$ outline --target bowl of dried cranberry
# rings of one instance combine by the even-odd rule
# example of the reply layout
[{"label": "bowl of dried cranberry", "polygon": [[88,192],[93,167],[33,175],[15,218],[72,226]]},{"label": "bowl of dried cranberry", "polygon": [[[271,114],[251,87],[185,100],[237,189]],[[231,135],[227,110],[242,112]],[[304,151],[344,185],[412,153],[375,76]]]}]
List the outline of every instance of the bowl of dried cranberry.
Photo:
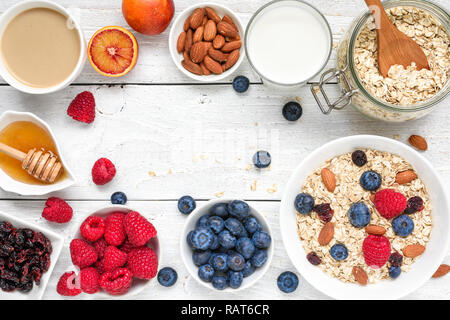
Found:
[{"label": "bowl of dried cranberry", "polygon": [[64,282],[58,286],[58,292],[63,295],[77,295],[81,293],[90,294],[92,298],[107,298],[116,297],[125,298],[133,296],[139,293],[156,277],[158,270],[158,263],[162,257],[156,229],[152,223],[144,216],[131,208],[121,205],[116,205],[98,210],[86,217],[70,244],[70,252],[73,265],[82,270],[79,274],[79,287],[72,291],[64,286]]}]

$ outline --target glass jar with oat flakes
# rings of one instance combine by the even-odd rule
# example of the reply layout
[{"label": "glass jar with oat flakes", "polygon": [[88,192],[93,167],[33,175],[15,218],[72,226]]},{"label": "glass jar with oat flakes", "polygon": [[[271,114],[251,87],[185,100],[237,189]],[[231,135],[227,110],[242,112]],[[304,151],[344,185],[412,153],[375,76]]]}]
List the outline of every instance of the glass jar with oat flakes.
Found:
[{"label": "glass jar with oat flakes", "polygon": [[[311,90],[322,112],[327,115],[334,109],[339,110],[351,104],[362,113],[372,118],[392,122],[401,122],[421,118],[430,112],[446,98],[450,91],[450,15],[444,8],[425,0],[392,0],[382,2],[388,15],[398,29],[413,39],[422,47],[429,61],[430,70],[423,69],[419,70],[413,65],[405,69],[403,66],[391,66],[388,77],[384,78],[378,70],[377,57],[377,45],[376,24],[371,14],[367,11],[355,20],[342,38],[337,50],[337,67],[329,70],[322,74],[320,82],[312,85]],[[333,102],[327,95],[324,84],[338,80],[341,90],[341,96]]]}]

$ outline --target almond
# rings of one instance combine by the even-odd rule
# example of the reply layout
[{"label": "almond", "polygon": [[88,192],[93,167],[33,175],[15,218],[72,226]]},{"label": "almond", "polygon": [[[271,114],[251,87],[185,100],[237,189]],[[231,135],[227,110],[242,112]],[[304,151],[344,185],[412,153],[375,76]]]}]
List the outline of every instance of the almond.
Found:
[{"label": "almond", "polygon": [[189,16],[185,21],[183,28],[183,29],[186,33],[190,27],[190,22],[191,16]]},{"label": "almond", "polygon": [[184,60],[189,61],[187,60],[191,61],[189,54],[186,50],[183,52],[183,56]]},{"label": "almond", "polygon": [[217,62],[207,55],[204,59],[204,63],[207,69],[211,71],[212,73],[217,74],[221,74],[223,73],[222,66]]},{"label": "almond", "polygon": [[422,136],[416,135],[411,135],[408,140],[411,145],[416,148],[422,151],[426,151],[428,149],[428,145],[426,140]]},{"label": "almond", "polygon": [[321,246],[325,246],[326,245],[333,239],[334,235],[334,224],[331,222],[329,222],[325,224],[320,232],[318,237],[318,241]]},{"label": "almond", "polygon": [[227,15],[226,15],[222,18],[222,22],[223,21],[229,24],[238,32],[239,32],[237,27],[232,19]]},{"label": "almond", "polygon": [[217,14],[215,10],[209,7],[206,7],[205,9],[207,17],[215,22],[216,24],[220,22],[221,20],[220,16]]},{"label": "almond", "polygon": [[215,39],[217,32],[217,28],[215,22],[212,20],[208,20],[208,21],[205,26],[204,33],[204,40],[207,41],[212,41]]},{"label": "almond", "polygon": [[214,48],[210,48],[208,51],[208,55],[215,60],[219,62],[223,62],[227,61],[229,55],[222,52],[223,51],[215,50]]},{"label": "almond", "polygon": [[184,68],[190,72],[198,75],[202,75],[203,73],[201,67],[198,65],[189,60],[183,60],[181,63]]},{"label": "almond", "polygon": [[178,53],[182,53],[184,50],[186,39],[186,32],[183,31],[179,36],[177,42],[177,49]]},{"label": "almond", "polygon": [[330,170],[326,168],[325,168],[321,170],[321,174],[322,180],[326,188],[329,192],[334,192],[334,191],[336,187],[336,179],[334,173]]},{"label": "almond", "polygon": [[222,21],[217,24],[217,28],[218,32],[219,33],[225,37],[234,38],[237,36],[238,36],[238,32],[235,30],[233,26],[226,22]]},{"label": "almond", "polygon": [[197,42],[196,44],[195,42],[190,51],[190,56],[191,60],[195,63],[199,63],[203,61],[208,52],[208,48],[206,43],[204,42]]},{"label": "almond", "polygon": [[417,244],[413,244],[405,247],[402,251],[404,255],[405,256],[409,258],[414,258],[420,256],[425,251],[425,247],[423,245]]},{"label": "almond", "polygon": [[200,66],[202,70],[204,76],[205,75],[210,75],[211,73],[206,67],[204,64],[204,62],[203,62],[199,64],[201,65]]},{"label": "almond", "polygon": [[412,170],[408,170],[404,171],[397,173],[395,180],[395,182],[401,185],[409,183],[417,178],[417,174]]},{"label": "almond", "polygon": [[197,8],[193,13],[191,16],[190,21],[190,27],[195,30],[196,29],[202,25],[204,15],[204,9],[202,8]]},{"label": "almond", "polygon": [[365,230],[368,234],[377,235],[382,235],[386,233],[386,229],[384,227],[375,225],[370,225],[366,227]]},{"label": "almond", "polygon": [[193,43],[196,43],[202,41],[204,36],[204,28],[205,27],[201,26],[197,28],[193,35]]},{"label": "almond", "polygon": [[227,43],[223,46],[221,50],[224,52],[230,52],[235,50],[241,48],[242,44],[243,43],[239,40],[234,40],[236,41],[231,41]]},{"label": "almond", "polygon": [[217,34],[213,41],[213,47],[216,49],[220,49],[224,46],[225,42],[225,38],[223,36],[219,34],[218,36]]},{"label": "almond", "polygon": [[374,202],[375,200],[375,194],[371,194],[369,198],[372,203],[376,203]]},{"label": "almond", "polygon": [[445,264],[442,264],[433,275],[432,277],[435,278],[439,278],[446,275],[446,274],[450,272],[450,266]]},{"label": "almond", "polygon": [[352,273],[356,281],[361,285],[367,285],[368,281],[368,277],[367,274],[362,268],[354,266],[352,270]]},{"label": "almond", "polygon": [[186,34],[185,47],[185,51],[189,52],[191,49],[193,42],[193,33],[192,29],[189,29]]},{"label": "almond", "polygon": [[206,15],[203,17],[202,26],[205,26],[208,21],[208,17]]},{"label": "almond", "polygon": [[233,51],[228,55],[228,58],[224,66],[225,66],[225,70],[227,70],[233,67],[239,59],[240,55],[240,53],[238,49]]}]

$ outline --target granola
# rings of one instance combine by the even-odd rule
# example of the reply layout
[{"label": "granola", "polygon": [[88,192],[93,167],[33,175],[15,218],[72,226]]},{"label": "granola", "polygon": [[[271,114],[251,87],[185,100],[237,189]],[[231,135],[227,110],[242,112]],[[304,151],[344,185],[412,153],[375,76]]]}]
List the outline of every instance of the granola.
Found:
[{"label": "granola", "polygon": [[[408,170],[414,170],[410,164],[399,156],[386,152],[374,150],[364,150],[367,156],[367,162],[364,166],[359,167],[353,163],[351,153],[341,155],[327,161],[308,176],[302,187],[302,192],[309,194],[315,199],[315,205],[329,203],[334,211],[331,221],[335,226],[334,237],[327,245],[321,246],[318,241],[319,234],[325,224],[315,211],[307,215],[297,214],[298,233],[306,253],[315,252],[320,258],[322,262],[318,265],[325,273],[344,282],[357,282],[352,272],[353,267],[360,267],[367,273],[369,282],[372,283],[389,278],[389,263],[378,269],[374,269],[367,266],[362,252],[362,243],[368,235],[364,228],[356,228],[349,221],[347,213],[352,204],[361,201],[367,205],[371,212],[370,224],[381,226],[387,230],[384,236],[388,238],[391,245],[392,252],[402,253],[402,249],[411,244],[419,244],[426,246],[430,238],[432,227],[431,205],[430,198],[425,185],[419,177],[407,184],[399,185],[396,181],[396,173]],[[387,220],[379,214],[371,200],[372,193],[363,189],[360,184],[360,177],[367,170],[377,171],[382,177],[382,183],[379,189],[393,189],[401,193],[408,198],[418,196],[423,199],[424,207],[422,211],[407,215],[414,221],[414,231],[406,237],[400,237],[395,234],[391,224],[393,220]],[[321,171],[325,168],[331,170],[336,176],[336,188],[333,193],[327,190],[322,180]],[[329,252],[331,247],[340,242],[348,248],[348,257],[342,261],[337,261],[332,258]],[[406,273],[417,258],[410,258],[404,257],[401,269]]]}]

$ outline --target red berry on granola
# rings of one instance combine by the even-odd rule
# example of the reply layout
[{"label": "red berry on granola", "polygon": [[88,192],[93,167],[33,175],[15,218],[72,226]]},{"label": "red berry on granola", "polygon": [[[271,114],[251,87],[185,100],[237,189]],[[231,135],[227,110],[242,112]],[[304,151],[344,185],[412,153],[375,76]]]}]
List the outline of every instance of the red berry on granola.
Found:
[{"label": "red berry on granola", "polygon": [[326,204],[321,204],[314,206],[313,211],[317,213],[319,217],[322,221],[327,222],[331,221],[332,218],[334,214],[334,210],[331,207],[329,203],[324,203]]},{"label": "red berry on granola", "polygon": [[370,267],[374,269],[380,268],[386,264],[391,255],[391,246],[388,238],[384,236],[369,235],[363,242],[362,250],[366,264]]},{"label": "red berry on granola", "polygon": [[406,197],[402,194],[391,189],[385,189],[378,191],[375,195],[374,203],[376,208],[380,215],[389,220],[396,217],[402,213],[406,209],[407,205],[407,201]]}]

